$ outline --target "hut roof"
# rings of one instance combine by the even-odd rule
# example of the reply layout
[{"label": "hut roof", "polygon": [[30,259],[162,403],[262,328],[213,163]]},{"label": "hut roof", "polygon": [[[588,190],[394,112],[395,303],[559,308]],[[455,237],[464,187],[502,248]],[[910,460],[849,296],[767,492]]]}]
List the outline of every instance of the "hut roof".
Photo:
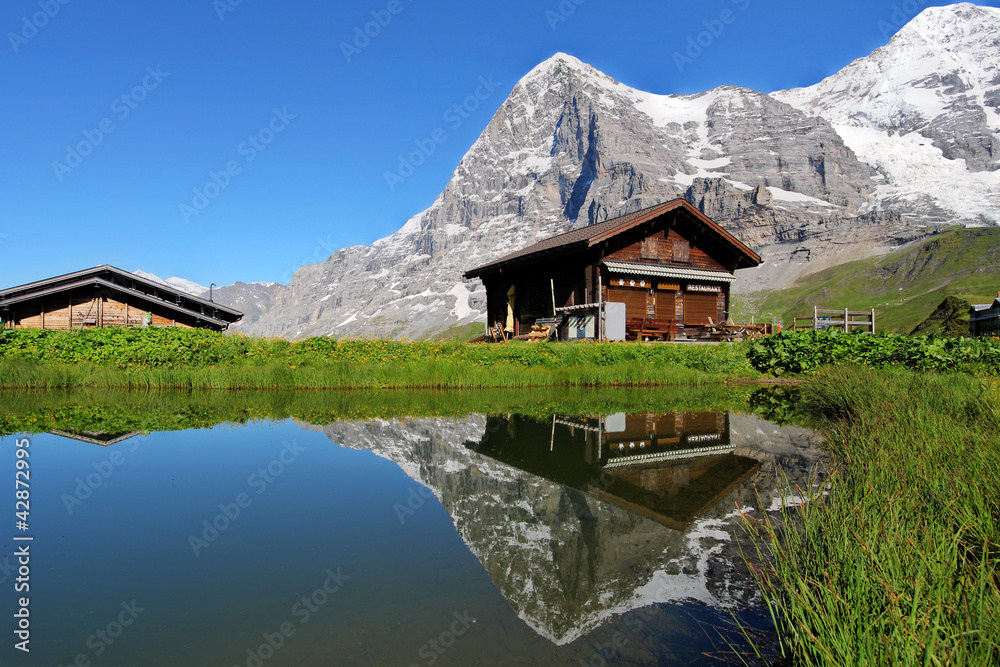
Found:
[{"label": "hut roof", "polygon": [[154,281],[109,265],[95,267],[5,289],[0,291],[0,308],[90,285],[162,305],[168,309],[204,320],[225,327],[243,317],[243,312],[191,294],[165,284]]},{"label": "hut roof", "polygon": [[721,240],[732,246],[739,256],[740,269],[760,265],[761,257],[697,208],[684,199],[676,199],[609,220],[548,238],[465,273],[465,278],[470,279],[498,270],[507,266],[526,262],[542,256],[589,248],[619,234],[672,211],[680,211],[687,214],[691,219]]}]

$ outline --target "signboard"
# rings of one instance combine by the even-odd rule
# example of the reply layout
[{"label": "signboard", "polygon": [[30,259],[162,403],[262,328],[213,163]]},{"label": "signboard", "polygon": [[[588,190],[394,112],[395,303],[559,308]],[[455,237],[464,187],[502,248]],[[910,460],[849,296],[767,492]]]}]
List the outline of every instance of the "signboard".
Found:
[{"label": "signboard", "polygon": [[689,292],[707,292],[716,293],[720,292],[720,288],[718,286],[700,285],[695,284],[693,285],[688,285],[687,290]]}]

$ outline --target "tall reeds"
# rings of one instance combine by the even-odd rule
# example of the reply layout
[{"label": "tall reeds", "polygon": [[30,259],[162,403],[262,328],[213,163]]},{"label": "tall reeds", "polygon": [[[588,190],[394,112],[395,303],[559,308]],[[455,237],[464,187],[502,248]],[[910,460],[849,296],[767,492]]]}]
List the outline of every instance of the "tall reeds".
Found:
[{"label": "tall reeds", "polygon": [[826,432],[835,467],[825,494],[786,508],[781,519],[746,517],[757,552],[754,570],[777,626],[783,654],[797,665],[1000,665],[1000,385],[992,378],[907,372],[878,372],[862,367],[838,367],[825,370],[803,388],[804,405]]}]

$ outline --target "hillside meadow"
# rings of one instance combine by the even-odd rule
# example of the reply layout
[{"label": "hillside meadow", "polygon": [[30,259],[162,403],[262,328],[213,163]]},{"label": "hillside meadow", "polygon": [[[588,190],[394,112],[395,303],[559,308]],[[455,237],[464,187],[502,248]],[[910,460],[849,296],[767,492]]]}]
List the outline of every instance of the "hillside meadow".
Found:
[{"label": "hillside meadow", "polygon": [[748,321],[752,315],[760,322],[775,320],[790,328],[794,317],[812,317],[813,306],[825,309],[876,310],[876,331],[909,333],[950,296],[972,303],[991,303],[996,296],[1000,280],[1000,228],[956,228],[938,232],[886,255],[845,263],[802,277],[788,288],[740,295],[734,301],[733,317],[738,321]]}]

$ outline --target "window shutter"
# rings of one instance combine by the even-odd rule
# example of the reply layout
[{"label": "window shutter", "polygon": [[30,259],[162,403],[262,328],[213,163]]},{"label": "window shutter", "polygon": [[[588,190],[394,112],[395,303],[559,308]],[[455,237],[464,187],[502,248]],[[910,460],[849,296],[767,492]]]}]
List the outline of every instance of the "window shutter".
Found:
[{"label": "window shutter", "polygon": [[674,262],[690,263],[690,242],[683,240],[675,239],[672,244],[673,248],[673,256],[672,258]]},{"label": "window shutter", "polygon": [[647,260],[659,260],[659,245],[655,237],[648,237],[643,239],[640,246],[640,259]]}]

